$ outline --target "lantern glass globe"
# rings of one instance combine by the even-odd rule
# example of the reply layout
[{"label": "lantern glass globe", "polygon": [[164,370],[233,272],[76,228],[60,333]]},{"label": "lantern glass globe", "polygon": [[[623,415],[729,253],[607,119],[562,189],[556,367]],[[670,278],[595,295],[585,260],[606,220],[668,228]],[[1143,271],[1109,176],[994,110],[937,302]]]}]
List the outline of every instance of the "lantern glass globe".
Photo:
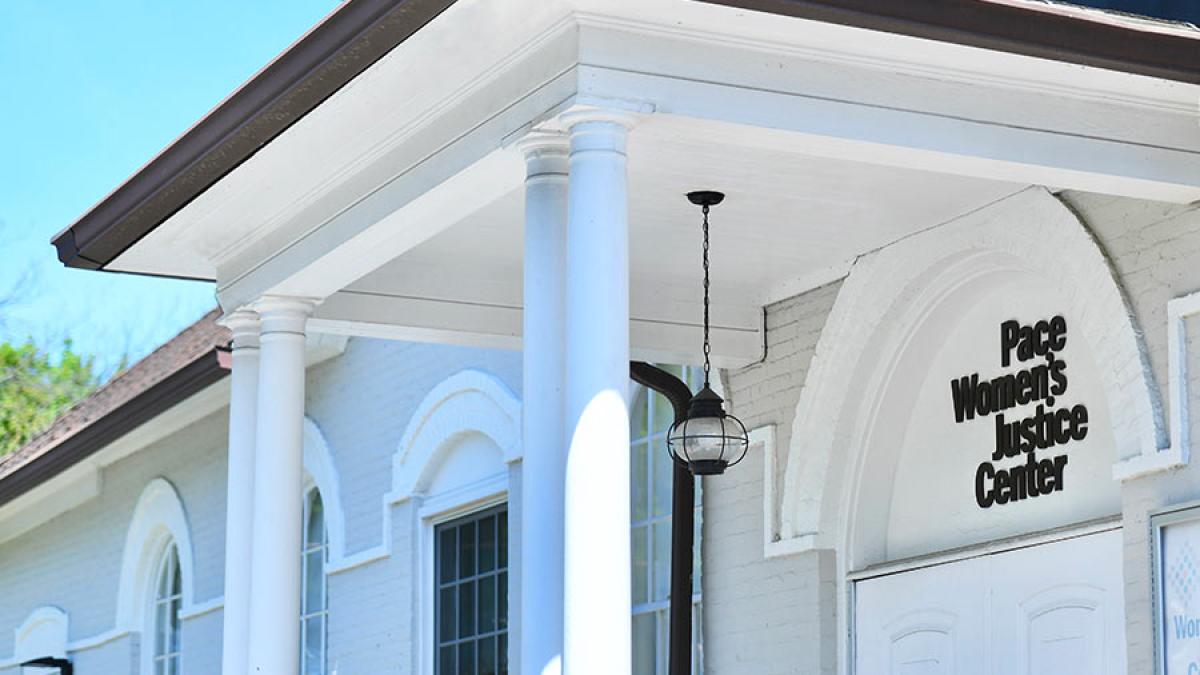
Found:
[{"label": "lantern glass globe", "polygon": [[736,417],[725,413],[722,399],[706,387],[691,400],[686,418],[673,426],[668,435],[668,446],[673,456],[679,461],[685,463],[694,475],[713,475],[723,473],[726,468],[740,461],[744,456],[748,447],[748,436],[744,426]]}]

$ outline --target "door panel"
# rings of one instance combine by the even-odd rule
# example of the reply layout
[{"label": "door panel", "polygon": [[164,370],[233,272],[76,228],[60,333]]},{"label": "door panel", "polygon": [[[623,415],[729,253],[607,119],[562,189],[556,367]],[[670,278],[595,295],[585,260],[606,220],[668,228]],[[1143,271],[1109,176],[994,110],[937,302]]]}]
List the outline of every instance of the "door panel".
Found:
[{"label": "door panel", "polygon": [[1115,675],[1125,672],[1125,654],[1120,531],[1112,531],[860,581],[855,584],[855,667],[859,675],[1073,675]]},{"label": "door panel", "polygon": [[953,664],[953,634],[949,630],[921,629],[903,635],[893,641],[890,659],[890,672],[905,675],[951,675]]},{"label": "door panel", "polygon": [[947,587],[966,587],[983,572],[983,559],[973,559],[955,565],[924,569],[859,582],[856,586],[856,621],[858,634],[873,637],[866,649],[861,643],[857,656],[857,672],[895,675],[926,674],[948,675],[965,671],[960,666],[973,655],[978,655],[983,649],[982,624],[968,619],[984,612],[984,596],[979,594],[947,593]]},{"label": "door panel", "polygon": [[1076,607],[1066,606],[1053,609],[1030,618],[1026,648],[1029,658],[1029,671],[1031,675],[1057,675],[1070,672],[1074,669],[1078,672],[1103,673],[1099,650],[1102,645],[1102,633],[1097,630],[1097,609],[1092,607]]}]

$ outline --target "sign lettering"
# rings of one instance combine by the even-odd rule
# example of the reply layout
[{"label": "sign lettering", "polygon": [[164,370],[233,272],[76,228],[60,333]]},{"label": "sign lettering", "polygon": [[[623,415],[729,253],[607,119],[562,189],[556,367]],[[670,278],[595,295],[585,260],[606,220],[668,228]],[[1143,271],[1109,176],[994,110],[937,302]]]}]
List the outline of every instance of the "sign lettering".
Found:
[{"label": "sign lettering", "polygon": [[[995,445],[989,458],[978,466],[975,477],[976,503],[983,509],[1063,490],[1068,456],[1051,451],[1074,441],[1082,441],[1088,435],[1088,410],[1084,404],[1056,407],[1059,397],[1065,395],[1068,387],[1067,364],[1061,354],[1067,343],[1067,321],[1061,315],[1026,326],[1013,319],[1000,324],[1000,367],[1008,368],[1016,364],[1017,369],[985,380],[977,372],[950,380],[955,421],[959,424],[994,415]],[[1010,409],[1034,404],[1033,413],[1019,418]],[[1006,468],[997,465],[1004,460],[1024,457]]]}]

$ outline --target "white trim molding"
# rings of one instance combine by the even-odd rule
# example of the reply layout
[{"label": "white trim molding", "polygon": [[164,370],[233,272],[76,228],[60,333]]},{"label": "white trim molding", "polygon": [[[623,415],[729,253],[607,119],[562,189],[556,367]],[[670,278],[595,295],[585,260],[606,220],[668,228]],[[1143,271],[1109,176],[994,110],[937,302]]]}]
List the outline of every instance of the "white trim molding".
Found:
[{"label": "white trim molding", "polygon": [[514,393],[495,376],[476,370],[464,370],[444,380],[426,395],[409,422],[393,460],[393,479],[392,502],[399,502],[422,493],[431,477],[429,469],[435,465],[438,454],[450,446],[450,442],[466,433],[477,432],[486,435],[501,448],[505,462],[510,464],[521,459],[521,403]]},{"label": "white trim molding", "polygon": [[[392,509],[395,504],[426,497],[425,492],[443,452],[453,445],[453,441],[471,433],[479,433],[492,440],[502,450],[504,463],[511,465],[522,459],[521,426],[521,400],[495,375],[469,368],[450,376],[438,384],[425,396],[411,417],[393,458],[393,489],[382,498],[382,529],[380,545],[348,555],[332,548],[327,574],[334,575],[389,557],[392,553]],[[429,503],[422,499],[423,507]]]},{"label": "white trim molding", "polygon": [[842,286],[817,345],[794,417],[783,491],[780,535],[793,549],[838,548],[851,524],[857,479],[874,400],[860,393],[881,390],[883,372],[858,373],[862,354],[899,355],[925,316],[942,302],[990,274],[1036,275],[1070,301],[1081,323],[1080,329],[1101,368],[1101,383],[1110,407],[1117,463],[1133,457],[1152,462],[1166,445],[1161,409],[1141,338],[1106,258],[1084,225],[1058,200],[1043,188],[1032,188],[860,258]]},{"label": "white trim molding", "polygon": [[182,621],[187,621],[224,609],[224,596],[217,596],[205,601],[195,603],[188,608],[183,608],[180,610],[179,617]]},{"label": "white trim molding", "polygon": [[783,493],[779,482],[782,478],[782,466],[777,453],[777,425],[771,424],[753,429],[749,433],[749,444],[748,453],[760,453],[763,457],[763,550],[764,558],[773,558],[794,554],[805,549],[795,547],[795,539],[782,539],[781,534],[781,497]]},{"label": "white trim molding", "polygon": [[1193,293],[1170,300],[1167,304],[1168,358],[1168,395],[1170,444],[1156,453],[1140,455],[1125,459],[1114,466],[1113,476],[1123,481],[1153,473],[1186,465],[1190,458],[1190,432],[1189,428],[1190,408],[1188,381],[1187,319],[1200,314],[1200,292]]},{"label": "white trim molding", "polygon": [[[317,424],[312,418],[305,416],[303,422],[303,468],[320,494],[325,511],[325,525],[328,535],[330,564],[343,561],[345,557],[345,516],[340,491],[340,479],[332,453],[324,435]],[[305,495],[301,494],[298,498],[303,499]]]},{"label": "white trim molding", "polygon": [[0,669],[19,667],[21,663],[27,660],[44,656],[66,657],[68,650],[69,617],[65,611],[55,606],[42,606],[33,610],[25,620],[14,631],[14,639],[13,656],[8,659],[0,660]]},{"label": "white trim molding", "polygon": [[[417,672],[426,675],[433,673],[433,615],[434,528],[437,524],[469,513],[505,503],[508,499],[510,466],[522,457],[520,400],[496,376],[477,370],[464,370],[449,377],[434,387],[425,397],[410,420],[394,458],[394,487],[385,504],[385,541],[390,545],[390,506],[411,499],[417,508],[418,627],[413,636],[418,662]],[[505,471],[435,494],[429,493],[430,483],[445,454],[454,448],[455,441],[470,433],[482,433],[501,449]],[[509,593],[520,592],[510,586]]]},{"label": "white trim molding", "polygon": [[194,613],[194,560],[188,521],[182,501],[174,487],[165,478],[155,478],[148,483],[137,503],[127,531],[119,584],[116,625],[116,631],[140,632],[145,622],[145,613],[151,602],[154,583],[162,557],[171,543],[177,547],[182,585],[182,616]]},{"label": "white trim molding", "polygon": [[[421,499],[417,520],[417,549],[419,556],[417,563],[417,594],[419,605],[417,616],[417,629],[413,631],[414,651],[418,657],[417,674],[422,675],[433,675],[435,656],[434,618],[436,613],[434,604],[435,566],[435,528],[439,524],[507,503],[509,491],[508,473],[463,486],[444,493]],[[512,641],[514,621],[509,618],[509,651],[520,648]],[[509,593],[518,592],[510,580]],[[510,550],[509,561],[516,559]],[[515,576],[510,569],[509,579],[513,580]],[[511,597],[508,606],[513,608]]]}]

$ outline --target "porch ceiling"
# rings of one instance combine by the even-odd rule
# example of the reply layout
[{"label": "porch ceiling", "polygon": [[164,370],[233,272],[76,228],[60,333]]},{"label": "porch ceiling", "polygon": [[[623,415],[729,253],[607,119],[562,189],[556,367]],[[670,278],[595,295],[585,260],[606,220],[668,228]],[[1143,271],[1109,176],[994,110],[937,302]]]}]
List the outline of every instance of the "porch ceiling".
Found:
[{"label": "porch ceiling", "polygon": [[[856,256],[948,220],[1024,188],[1019,184],[805,155],[782,133],[771,147],[747,147],[741,139],[721,138],[712,125],[681,125],[667,118],[651,116],[631,133],[628,153],[631,237],[631,273],[634,289],[651,287],[658,297],[666,290],[672,299],[691,302],[698,290],[700,236],[698,211],[683,196],[694,189],[718,189],[728,197],[711,215],[714,300],[757,305],[785,297],[792,286],[806,287],[813,281],[836,279]],[[523,192],[518,188],[349,286],[349,290],[521,306]]]},{"label": "porch ceiling", "polygon": [[[634,319],[660,326],[669,324],[693,334],[699,319],[699,213],[683,196],[692,189],[716,189],[727,193],[727,200],[712,212],[712,263],[714,323],[727,329],[745,331],[746,340],[727,340],[723,356],[731,363],[752,359],[761,344],[758,332],[763,305],[841,277],[856,256],[963,214],[1024,188],[1020,184],[815,156],[802,152],[802,141],[785,132],[751,133],[720,124],[652,115],[632,131],[628,147],[631,239],[631,311]],[[349,320],[358,317],[364,302],[376,311],[390,304],[409,318],[406,324],[434,326],[453,313],[482,311],[489,316],[484,331],[505,347],[518,344],[522,298],[523,192],[518,187],[344,288],[317,312],[318,324],[327,330],[352,331]],[[634,326],[635,346],[645,356],[680,359],[694,354],[661,352],[654,337],[639,342]],[[421,337],[408,332],[380,329],[379,335]]]},{"label": "porch ceiling", "polygon": [[714,233],[715,353],[743,363],[761,353],[762,305],[839,277],[855,256],[974,209],[1031,183],[1180,203],[1199,197],[1200,140],[1194,123],[1197,86],[979,48],[685,0],[615,3],[604,0],[520,0],[517,5],[463,1],[450,7],[106,264],[110,270],[216,278],[221,306],[232,310],[268,293],[323,298],[312,327],[320,331],[515,347],[520,338],[522,161],[512,143],[531,128],[554,124],[559,113],[578,105],[614,106],[645,113],[630,139],[632,341],[640,356],[685,360],[695,354],[669,352],[673,345],[698,345],[696,212],[681,197],[691,188],[721,189],[730,196],[716,213]]}]

